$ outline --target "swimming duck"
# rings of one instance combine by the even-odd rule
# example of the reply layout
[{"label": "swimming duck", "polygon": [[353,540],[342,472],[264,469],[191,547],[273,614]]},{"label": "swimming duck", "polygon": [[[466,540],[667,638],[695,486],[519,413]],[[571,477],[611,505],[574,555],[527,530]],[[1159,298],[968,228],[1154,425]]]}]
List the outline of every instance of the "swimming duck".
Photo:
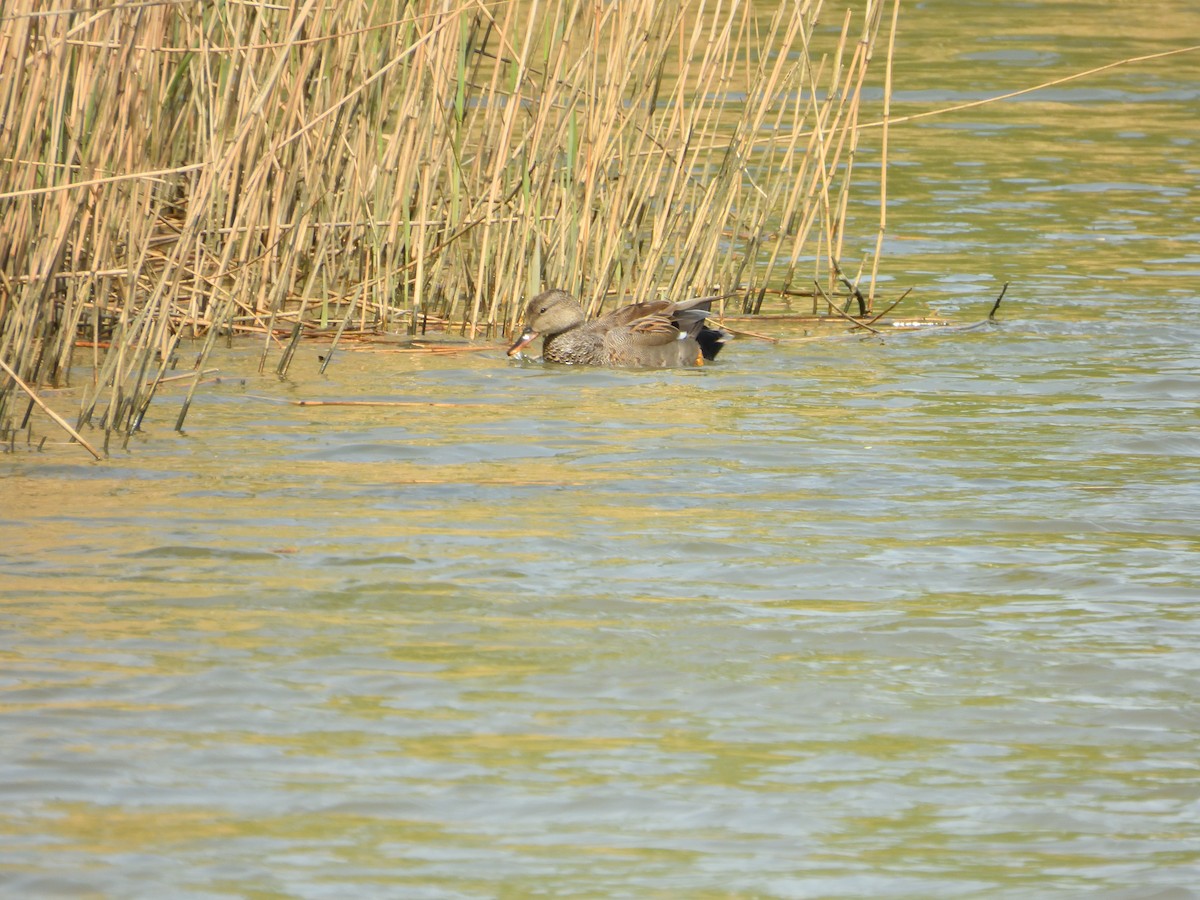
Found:
[{"label": "swimming duck", "polygon": [[716,297],[705,297],[676,302],[659,300],[636,303],[619,308],[589,322],[580,303],[565,290],[553,289],[539,294],[528,302],[525,312],[525,329],[508,351],[509,356],[515,356],[540,335],[543,339],[543,358],[547,361],[564,364],[618,367],[666,367],[697,366],[715,358],[730,334],[706,325],[708,307]]}]

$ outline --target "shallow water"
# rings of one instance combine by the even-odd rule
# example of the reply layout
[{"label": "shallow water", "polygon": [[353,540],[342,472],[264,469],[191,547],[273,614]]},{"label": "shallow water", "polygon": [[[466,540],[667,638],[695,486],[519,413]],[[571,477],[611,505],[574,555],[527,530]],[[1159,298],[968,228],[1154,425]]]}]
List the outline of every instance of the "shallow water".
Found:
[{"label": "shallow water", "polygon": [[[284,383],[255,374],[255,348],[220,355],[221,380],[202,391],[183,436],[170,432],[176,403],[165,397],[130,450],[93,465],[77,449],[0,456],[0,892],[7,896],[784,897],[1195,897],[1200,879],[1200,485],[1197,148],[1197,55],[1122,69],[1026,98],[894,130],[886,293],[908,287],[960,322],[982,318],[1004,279],[1014,282],[996,327],[827,343],[735,341],[716,365],[692,372],[590,372],[510,364],[500,351],[449,357],[343,352],[321,377],[311,348]],[[896,103],[917,109],[963,101],[1170,45],[1105,4],[937,2],[904,7]],[[1173,33],[1200,33],[1186,3],[1151,3]],[[294,406],[292,399],[409,400],[412,407]]]}]

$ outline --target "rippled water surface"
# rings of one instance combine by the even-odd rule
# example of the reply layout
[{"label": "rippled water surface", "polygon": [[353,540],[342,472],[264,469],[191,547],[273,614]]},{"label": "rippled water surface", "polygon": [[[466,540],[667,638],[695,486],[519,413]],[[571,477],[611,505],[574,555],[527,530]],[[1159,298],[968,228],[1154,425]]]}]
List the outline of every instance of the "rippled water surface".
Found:
[{"label": "rippled water surface", "polygon": [[[184,436],[170,432],[176,401],[164,396],[134,446],[94,465],[75,448],[0,456],[0,892],[6,896],[217,897],[1200,897],[1200,476],[1198,59],[1196,54],[1116,70],[1015,101],[899,127],[892,133],[887,293],[912,285],[925,302],[964,323],[984,317],[1003,280],[1014,282],[997,325],[964,332],[843,341],[734,342],[717,365],[690,372],[595,372],[510,364],[499,351],[452,356],[343,352],[321,377],[311,347],[285,383],[256,374],[256,347],[223,352],[220,381],[202,390]],[[904,5],[896,97],[898,114],[987,96],[1126,57],[1169,49],[1172,35],[1200,34],[1200,16],[1182,2],[1151,2],[1157,27],[1129,21],[1131,6],[1099,3],[936,3]],[[292,406],[294,399],[413,401],[413,406]]]}]

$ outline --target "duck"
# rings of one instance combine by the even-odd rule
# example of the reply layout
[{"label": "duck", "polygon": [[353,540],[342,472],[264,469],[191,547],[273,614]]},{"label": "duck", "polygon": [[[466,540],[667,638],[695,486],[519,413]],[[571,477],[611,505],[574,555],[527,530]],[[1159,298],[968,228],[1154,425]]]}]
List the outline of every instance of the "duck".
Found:
[{"label": "duck", "polygon": [[614,310],[589,322],[579,301],[564,289],[550,289],[532,298],[526,306],[523,331],[507,352],[509,357],[515,357],[539,336],[543,338],[543,360],[568,365],[657,368],[699,366],[715,358],[731,334],[706,324],[709,306],[717,297],[702,297],[681,301],[657,300],[634,303]]}]

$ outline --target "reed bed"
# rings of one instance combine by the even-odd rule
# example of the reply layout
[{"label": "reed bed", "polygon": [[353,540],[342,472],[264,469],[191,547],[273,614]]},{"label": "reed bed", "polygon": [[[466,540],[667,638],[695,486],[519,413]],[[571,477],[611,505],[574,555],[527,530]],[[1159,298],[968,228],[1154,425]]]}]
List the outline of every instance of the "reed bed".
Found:
[{"label": "reed bed", "polygon": [[[0,15],[0,356],[14,377],[0,376],[0,431],[20,427],[37,385],[85,382],[74,428],[127,436],[138,428],[184,341],[195,339],[195,383],[216,340],[235,334],[258,335],[265,364],[286,372],[298,340],[315,333],[423,332],[433,324],[472,337],[498,338],[514,328],[524,299],[546,286],[561,286],[586,298],[591,312],[633,296],[736,295],[736,312],[758,312],[767,296],[832,293],[844,282],[840,266],[863,100],[884,9],[881,0],[828,10],[822,0],[761,4],[698,0],[597,2],[578,0],[293,3],[130,3],[69,9],[50,0],[10,0]],[[183,427],[191,390],[174,424]]]}]

